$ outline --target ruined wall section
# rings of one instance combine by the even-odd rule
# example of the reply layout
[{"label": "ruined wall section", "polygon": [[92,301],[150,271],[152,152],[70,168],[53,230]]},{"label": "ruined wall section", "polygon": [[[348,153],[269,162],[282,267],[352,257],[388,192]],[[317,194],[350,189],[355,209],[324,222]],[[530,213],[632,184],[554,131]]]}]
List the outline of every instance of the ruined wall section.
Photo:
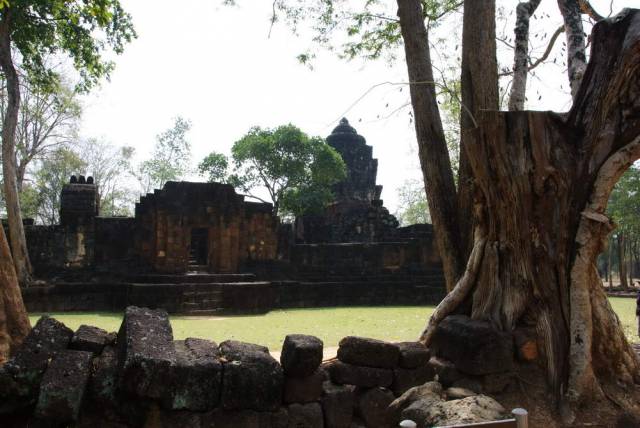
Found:
[{"label": "ruined wall section", "polygon": [[194,230],[206,233],[207,249],[206,261],[209,272],[224,273],[238,272],[245,260],[270,260],[276,258],[277,244],[277,219],[272,215],[272,205],[245,202],[243,196],[236,194],[232,186],[217,183],[168,182],[163,189],[142,197],[136,208],[136,249],[142,260],[158,272],[177,273],[185,272],[188,268]]},{"label": "ruined wall section", "polygon": [[71,182],[63,187],[60,200],[60,226],[64,229],[65,241],[65,267],[78,268],[93,264],[94,258],[95,234],[95,218],[98,214],[99,208],[98,190],[92,179],[87,183],[83,177],[76,183],[73,176]]}]

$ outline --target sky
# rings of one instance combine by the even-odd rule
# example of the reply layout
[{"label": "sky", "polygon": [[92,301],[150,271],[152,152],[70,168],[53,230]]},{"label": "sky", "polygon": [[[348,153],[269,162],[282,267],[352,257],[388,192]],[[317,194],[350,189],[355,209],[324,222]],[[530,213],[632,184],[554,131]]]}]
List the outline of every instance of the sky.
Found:
[{"label": "sky", "polygon": [[[414,127],[409,118],[408,91],[397,83],[406,82],[406,68],[401,49],[396,62],[354,60],[347,63],[332,53],[319,50],[312,69],[299,63],[295,57],[308,47],[310,35],[303,30],[300,37],[294,37],[286,26],[277,24],[270,30],[271,0],[243,0],[238,7],[223,7],[220,0],[194,0],[168,1],[121,0],[122,7],[132,15],[138,38],[128,45],[122,55],[113,58],[116,66],[109,80],[83,98],[84,110],[81,133],[86,138],[101,138],[115,145],[135,147],[138,161],[147,158],[152,151],[156,135],[170,127],[175,117],[180,116],[193,122],[188,138],[192,146],[192,162],[194,166],[212,150],[229,154],[231,146],[253,126],[274,127],[291,122],[310,135],[327,136],[344,115],[373,148],[374,157],[379,159],[378,183],[384,186],[382,198],[393,213],[398,205],[397,189],[406,179],[420,179]],[[566,110],[570,105],[565,69],[559,64],[551,64],[531,79],[527,108],[536,109]],[[461,16],[455,14],[433,32],[432,39],[436,45],[435,61],[449,55],[455,63],[459,33],[455,30]],[[539,16],[548,13],[552,17],[532,22],[532,34],[551,34],[561,22],[555,1],[545,0],[539,8]],[[505,20],[498,25],[497,33],[512,37],[514,1],[497,1],[504,8]],[[512,55],[505,43],[499,42],[499,61],[510,67]],[[592,0],[593,6],[604,15],[609,15],[610,0]],[[613,1],[614,12],[625,6],[640,6],[640,0]],[[533,38],[532,47],[540,53],[547,42]]]}]

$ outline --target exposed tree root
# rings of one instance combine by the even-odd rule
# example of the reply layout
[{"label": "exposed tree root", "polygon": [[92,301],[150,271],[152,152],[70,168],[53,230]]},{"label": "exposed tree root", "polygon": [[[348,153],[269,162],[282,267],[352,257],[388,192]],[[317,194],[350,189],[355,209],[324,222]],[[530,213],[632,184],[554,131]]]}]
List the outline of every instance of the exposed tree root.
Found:
[{"label": "exposed tree root", "polygon": [[[430,318],[428,323],[419,340],[423,343],[428,346],[439,323],[457,307],[465,298],[473,287],[483,258],[484,251],[486,244],[486,238],[483,236],[476,236],[474,240],[474,244],[465,272],[454,288],[439,304]],[[477,231],[475,235],[481,235]]]}]

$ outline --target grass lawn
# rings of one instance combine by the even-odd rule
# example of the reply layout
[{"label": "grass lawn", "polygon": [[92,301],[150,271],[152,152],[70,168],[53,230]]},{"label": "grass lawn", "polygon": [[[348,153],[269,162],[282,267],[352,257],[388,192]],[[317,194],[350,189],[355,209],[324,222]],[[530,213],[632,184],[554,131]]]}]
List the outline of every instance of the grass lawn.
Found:
[{"label": "grass lawn", "polygon": [[[322,339],[327,347],[337,346],[339,340],[348,335],[356,335],[393,341],[414,340],[418,337],[434,307],[364,307],[275,310],[267,314],[255,316],[197,317],[171,316],[175,339],[190,337],[206,338],[219,342],[229,339],[239,340],[268,346],[270,350],[279,351],[286,334],[293,333],[312,334]],[[50,315],[64,323],[74,330],[81,324],[94,325],[110,331],[117,331],[121,322],[121,313],[51,313]],[[636,333],[635,308],[635,299],[625,298],[610,298],[610,302],[620,318],[625,332],[632,342],[640,342]],[[29,315],[33,325],[42,314],[34,313]]]}]

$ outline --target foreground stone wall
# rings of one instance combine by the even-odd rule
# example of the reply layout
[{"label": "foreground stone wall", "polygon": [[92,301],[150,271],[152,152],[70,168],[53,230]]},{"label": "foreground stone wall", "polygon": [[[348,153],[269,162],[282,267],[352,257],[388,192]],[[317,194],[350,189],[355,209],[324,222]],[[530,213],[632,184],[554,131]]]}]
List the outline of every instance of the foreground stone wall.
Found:
[{"label": "foreground stone wall", "polygon": [[[341,339],[336,358],[322,363],[323,343],[317,337],[293,334],[285,338],[279,362],[263,346],[235,341],[225,341],[219,344],[203,339],[174,340],[166,311],[134,307],[127,307],[118,335],[94,327],[81,326],[75,333],[54,319],[46,317],[40,319],[16,354],[0,370],[0,417],[5,426],[156,427],[284,427],[309,428],[397,426],[398,419],[412,413],[422,418],[421,427],[430,419],[423,419],[410,404],[416,397],[438,399],[442,415],[446,414],[445,398],[465,399],[477,393],[456,388],[445,391],[439,383],[431,382],[438,368],[428,349],[416,342],[392,343],[352,336]],[[501,407],[493,401],[477,398],[485,415],[488,404],[501,411]]]}]

